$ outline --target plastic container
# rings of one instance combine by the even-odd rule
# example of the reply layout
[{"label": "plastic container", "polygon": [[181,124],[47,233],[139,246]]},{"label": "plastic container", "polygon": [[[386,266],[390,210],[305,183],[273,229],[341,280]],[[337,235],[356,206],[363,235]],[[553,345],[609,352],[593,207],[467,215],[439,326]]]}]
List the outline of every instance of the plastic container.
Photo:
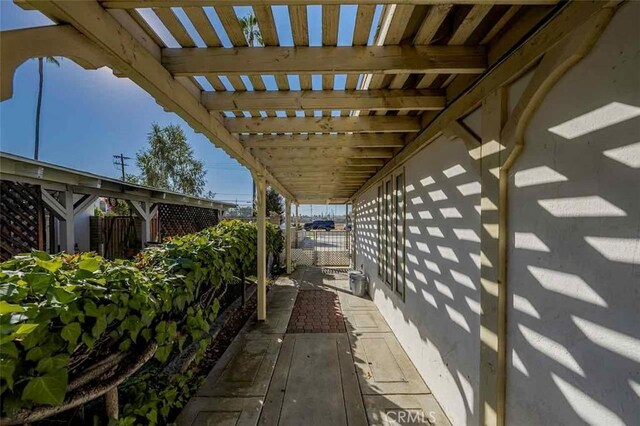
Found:
[{"label": "plastic container", "polygon": [[365,274],[360,271],[354,270],[349,272],[348,277],[349,275],[349,283],[351,292],[356,296],[360,297],[364,297],[367,293],[368,289],[367,280]]}]

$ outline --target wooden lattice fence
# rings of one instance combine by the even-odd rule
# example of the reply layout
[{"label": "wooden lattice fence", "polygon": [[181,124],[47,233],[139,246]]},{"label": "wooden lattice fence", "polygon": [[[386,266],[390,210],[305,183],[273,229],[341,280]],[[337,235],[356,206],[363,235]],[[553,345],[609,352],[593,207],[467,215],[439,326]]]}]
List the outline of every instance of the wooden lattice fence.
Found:
[{"label": "wooden lattice fence", "polygon": [[218,210],[189,206],[165,204],[160,204],[158,207],[160,230],[160,235],[161,239],[171,236],[177,236],[200,231],[205,228],[217,225],[219,221],[219,215]]},{"label": "wooden lattice fence", "polygon": [[0,186],[0,260],[4,261],[19,253],[29,252],[33,249],[44,249],[43,231],[44,215],[43,206],[39,186],[24,184],[2,180]]}]

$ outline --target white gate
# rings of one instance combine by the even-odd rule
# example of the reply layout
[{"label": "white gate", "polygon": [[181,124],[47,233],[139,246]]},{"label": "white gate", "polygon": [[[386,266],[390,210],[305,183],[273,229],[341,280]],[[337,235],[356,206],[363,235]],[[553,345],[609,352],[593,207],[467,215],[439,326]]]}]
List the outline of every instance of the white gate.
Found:
[{"label": "white gate", "polygon": [[298,264],[304,265],[325,266],[349,267],[351,262],[351,247],[350,231],[324,231],[320,230],[306,231],[302,230],[296,232],[292,239],[292,260]]}]

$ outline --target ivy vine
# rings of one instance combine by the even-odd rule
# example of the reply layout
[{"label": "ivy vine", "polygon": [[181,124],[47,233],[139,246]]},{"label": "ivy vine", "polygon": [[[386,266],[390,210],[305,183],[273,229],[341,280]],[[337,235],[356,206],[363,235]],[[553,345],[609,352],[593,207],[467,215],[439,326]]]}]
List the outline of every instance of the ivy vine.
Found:
[{"label": "ivy vine", "polygon": [[[82,388],[78,381],[87,368],[117,353],[136,353],[151,343],[157,343],[155,366],[161,366],[191,343],[207,333],[220,308],[219,300],[221,284],[236,282],[233,277],[255,275],[257,254],[257,232],[255,224],[237,221],[228,221],[194,234],[173,238],[161,245],[144,250],[134,261],[109,261],[93,253],[51,255],[39,251],[17,256],[0,264],[0,394],[2,414],[10,417],[21,411],[45,405],[55,406],[63,404],[71,388]],[[156,391],[125,405],[119,424],[157,423],[177,404],[184,403],[179,396],[189,379],[185,375],[176,377],[161,391]],[[283,233],[275,226],[267,224],[267,250],[278,254],[283,248]],[[151,374],[146,370],[125,382],[125,388],[144,387]],[[208,343],[203,339],[200,356]]]}]

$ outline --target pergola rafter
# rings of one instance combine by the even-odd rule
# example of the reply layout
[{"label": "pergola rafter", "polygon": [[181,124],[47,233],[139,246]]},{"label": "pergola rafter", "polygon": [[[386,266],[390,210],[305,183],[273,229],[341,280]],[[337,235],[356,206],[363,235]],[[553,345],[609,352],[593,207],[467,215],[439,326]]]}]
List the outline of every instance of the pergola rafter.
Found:
[{"label": "pergola rafter", "polygon": [[[251,6],[267,4],[274,5],[339,5],[345,3],[341,0],[232,0],[102,0],[101,3],[105,8],[114,8],[131,9],[149,7],[181,7],[190,6],[203,7],[219,5],[246,6]],[[366,5],[373,4],[401,4],[424,5],[434,5],[446,3],[465,5],[478,3],[478,0],[380,0],[373,2],[370,0],[350,0],[348,4]],[[544,5],[555,4],[556,0],[491,0],[487,2],[496,5],[510,5],[514,4],[533,5]]]},{"label": "pergola rafter", "polygon": [[229,75],[296,73],[323,74],[348,73],[369,73],[392,74],[403,73],[446,74],[480,74],[486,69],[486,49],[480,46],[473,47],[457,46],[377,46],[331,47],[266,47],[259,49],[251,47],[217,48],[165,48],[162,52],[162,63],[174,76],[217,75],[221,74]]},{"label": "pergola rafter", "polygon": [[382,109],[418,111],[429,110],[440,110],[445,107],[446,99],[442,92],[426,90],[347,90],[341,91],[331,90],[321,91],[264,91],[242,92],[203,92],[202,97],[202,104],[211,111],[221,111],[280,110],[355,110],[360,109],[375,110]]},{"label": "pergola rafter", "polygon": [[226,127],[232,133],[326,133],[339,132],[344,133],[351,132],[372,133],[376,132],[387,133],[417,132],[421,129],[420,120],[416,117],[408,116],[402,117],[386,116],[378,117],[311,117],[277,118],[264,118],[260,117],[250,118],[234,118],[225,120]]},{"label": "pergola rafter", "polygon": [[369,134],[361,133],[359,134],[326,134],[318,135],[314,134],[280,135],[241,135],[240,140],[246,147],[251,148],[265,149],[276,148],[335,148],[339,147],[344,148],[352,147],[367,148],[371,148],[388,147],[395,148],[404,146],[404,137],[400,134]]}]

